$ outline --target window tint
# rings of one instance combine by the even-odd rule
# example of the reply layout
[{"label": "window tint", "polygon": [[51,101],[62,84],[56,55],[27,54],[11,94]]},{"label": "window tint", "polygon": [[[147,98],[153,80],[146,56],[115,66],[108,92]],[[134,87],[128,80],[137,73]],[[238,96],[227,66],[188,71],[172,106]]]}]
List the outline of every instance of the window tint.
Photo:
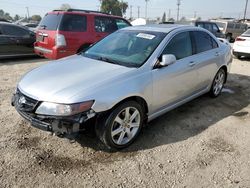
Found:
[{"label": "window tint", "polygon": [[47,14],[41,21],[39,25],[39,28],[47,30],[57,30],[59,24],[62,16],[62,14]]},{"label": "window tint", "polygon": [[234,24],[232,23],[228,23],[228,26],[227,27],[231,29],[234,28]]},{"label": "window tint", "polygon": [[184,32],[179,34],[178,34],[174,37],[171,40],[166,47],[163,52],[163,54],[171,54],[175,55],[177,60],[180,59],[187,57],[192,55],[192,45],[191,41],[190,34],[189,32]]},{"label": "window tint", "polygon": [[217,25],[215,24],[212,25],[213,29],[213,32],[219,32],[219,29]]},{"label": "window tint", "polygon": [[242,24],[236,24],[235,29],[240,29],[241,25]]},{"label": "window tint", "polygon": [[204,24],[199,22],[195,24],[197,25],[195,26],[199,27],[204,28]]},{"label": "window tint", "polygon": [[194,39],[196,48],[196,53],[199,53],[210,50],[214,48],[217,48],[218,46],[217,42],[208,34],[206,32],[198,31],[194,31],[193,34]]},{"label": "window tint", "polygon": [[95,31],[98,32],[105,32],[110,33],[116,31],[118,28],[114,19],[106,17],[95,17]]},{"label": "window tint", "polygon": [[59,30],[64,31],[82,32],[83,32],[87,30],[87,20],[86,16],[77,15],[75,14],[65,14],[62,19],[59,29]]},{"label": "window tint", "polygon": [[210,31],[212,31],[212,24],[209,23],[205,23],[204,26],[204,28]]},{"label": "window tint", "polygon": [[118,29],[120,29],[130,26],[127,22],[121,19],[115,19],[116,23]]},{"label": "window tint", "polygon": [[28,36],[29,34],[29,32],[24,29],[21,28],[13,25],[3,25],[2,28],[3,32],[2,30],[3,34],[7,35],[16,36],[22,36],[20,37]]}]

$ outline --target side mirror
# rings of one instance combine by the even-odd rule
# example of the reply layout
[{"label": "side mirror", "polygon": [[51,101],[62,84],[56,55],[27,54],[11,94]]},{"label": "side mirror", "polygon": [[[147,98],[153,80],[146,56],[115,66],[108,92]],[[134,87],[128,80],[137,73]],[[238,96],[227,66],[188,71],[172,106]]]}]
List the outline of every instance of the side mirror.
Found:
[{"label": "side mirror", "polygon": [[159,62],[158,67],[165,67],[170,65],[176,62],[176,57],[174,55],[170,54],[166,54],[162,55],[162,60],[163,61]]}]

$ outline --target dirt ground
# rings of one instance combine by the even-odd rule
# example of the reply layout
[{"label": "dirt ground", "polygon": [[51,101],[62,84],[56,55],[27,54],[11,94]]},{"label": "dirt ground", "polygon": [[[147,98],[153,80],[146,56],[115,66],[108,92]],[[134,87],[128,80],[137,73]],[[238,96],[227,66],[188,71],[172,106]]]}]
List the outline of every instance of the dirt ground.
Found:
[{"label": "dirt ground", "polygon": [[0,187],[233,187],[250,187],[250,82],[250,60],[234,60],[225,90],[219,98],[212,99],[205,95],[156,119],[143,129],[142,133],[135,143],[127,149],[114,153],[107,152],[104,147],[93,135],[86,133],[79,135],[75,141],[57,137],[32,127],[20,117],[10,104],[11,95],[18,81],[24,73],[47,62],[42,59],[28,59],[24,60],[10,60],[0,62]]}]

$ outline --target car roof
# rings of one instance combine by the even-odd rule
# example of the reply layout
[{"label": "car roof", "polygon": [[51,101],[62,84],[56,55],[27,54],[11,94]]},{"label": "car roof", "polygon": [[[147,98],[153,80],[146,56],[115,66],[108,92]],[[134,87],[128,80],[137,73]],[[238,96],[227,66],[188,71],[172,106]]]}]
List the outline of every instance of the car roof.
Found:
[{"label": "car roof", "polygon": [[176,29],[182,28],[183,29],[190,29],[194,28],[198,29],[196,28],[198,27],[185,25],[173,24],[154,24],[150,25],[136,26],[135,26],[123,28],[123,30],[137,30],[148,31],[159,32],[168,33]]},{"label": "car roof", "polygon": [[46,13],[49,14],[59,14],[57,13],[62,14],[77,14],[88,15],[103,16],[118,18],[120,18],[125,19],[119,16],[114,15],[102,12],[89,10],[74,9],[70,9],[68,10],[54,10],[50,12]]}]

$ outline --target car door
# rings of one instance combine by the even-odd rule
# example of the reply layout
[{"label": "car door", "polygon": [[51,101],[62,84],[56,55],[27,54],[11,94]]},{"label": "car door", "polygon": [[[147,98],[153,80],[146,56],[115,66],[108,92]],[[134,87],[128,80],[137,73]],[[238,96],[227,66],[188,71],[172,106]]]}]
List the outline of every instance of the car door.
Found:
[{"label": "car door", "polygon": [[9,39],[9,37],[7,35],[3,34],[1,25],[0,28],[0,57],[12,55],[10,54],[13,54],[13,50],[15,46],[15,42]]},{"label": "car door", "polygon": [[195,45],[195,53],[194,57],[196,60],[196,68],[198,73],[198,77],[197,78],[199,81],[199,88],[204,89],[210,85],[212,80],[216,73],[217,69],[218,69],[217,64],[220,60],[222,57],[222,53],[221,55],[219,45],[216,41],[211,35],[204,31],[192,31],[191,34],[192,37]]},{"label": "car door", "polygon": [[118,30],[117,24],[116,23],[114,19],[110,17],[99,16],[95,16],[94,20],[95,26],[94,24],[95,30],[95,42],[99,41],[100,40],[108,35],[113,32],[117,30]]},{"label": "car door", "polygon": [[35,41],[35,34],[32,35],[32,32],[30,31],[15,25],[7,24],[6,25],[2,25],[2,31],[3,33],[6,37],[12,47],[11,51],[13,55],[24,54],[29,54],[33,53],[33,44]]},{"label": "car door", "polygon": [[191,95],[196,92],[199,88],[197,87],[198,83],[197,76],[198,78],[198,74],[195,68],[195,60],[192,55],[193,54],[193,50],[190,32],[182,32],[175,35],[169,42],[166,46],[161,55],[166,54],[174,54],[177,60],[175,63],[168,66],[167,67],[157,68],[152,71],[153,85],[154,107],[155,111],[159,110],[177,102]]}]

